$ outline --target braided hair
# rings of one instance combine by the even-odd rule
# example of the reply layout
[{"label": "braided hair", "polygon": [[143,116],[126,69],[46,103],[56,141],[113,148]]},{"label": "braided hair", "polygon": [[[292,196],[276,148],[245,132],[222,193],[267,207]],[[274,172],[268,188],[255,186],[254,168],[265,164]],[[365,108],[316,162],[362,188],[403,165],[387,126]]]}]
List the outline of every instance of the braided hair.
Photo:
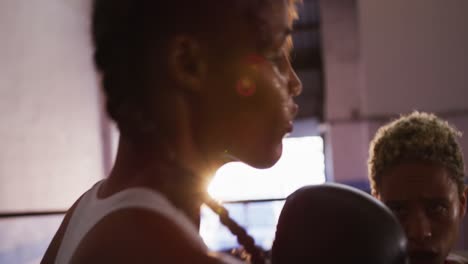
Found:
[{"label": "braided hair", "polygon": [[213,211],[219,216],[220,222],[228,228],[232,234],[234,234],[237,238],[238,243],[243,246],[246,251],[250,256],[250,262],[253,264],[265,264],[265,255],[262,249],[255,245],[253,237],[248,234],[245,229],[229,216],[227,209],[207,195],[205,199],[205,204]]},{"label": "braided hair", "polygon": [[[94,48],[94,60],[96,68],[101,77],[101,84],[106,100],[106,109],[108,114],[116,123],[121,133],[138,138],[143,131],[134,131],[142,129],[140,125],[135,125],[133,122],[149,112],[146,108],[150,105],[147,98],[154,98],[154,94],[163,94],[167,88],[161,86],[156,89],[148,84],[150,80],[158,80],[160,76],[154,76],[154,71],[162,75],[166,74],[163,60],[159,63],[151,63],[151,73],[149,58],[153,59],[163,57],[170,37],[180,33],[207,31],[214,36],[223,31],[223,23],[218,23],[224,19],[225,11],[242,2],[234,1],[206,0],[202,1],[184,0],[157,1],[151,0],[93,0],[92,33]],[[206,198],[205,203],[220,217],[220,221],[237,237],[238,241],[251,256],[251,262],[255,264],[265,264],[265,258],[261,249],[256,246],[253,238],[239,225],[230,217],[228,211],[222,206],[210,198]],[[270,0],[246,0],[251,9],[248,15],[254,16],[257,10]],[[298,17],[295,8],[295,0],[287,0],[290,4],[290,21]]]}]

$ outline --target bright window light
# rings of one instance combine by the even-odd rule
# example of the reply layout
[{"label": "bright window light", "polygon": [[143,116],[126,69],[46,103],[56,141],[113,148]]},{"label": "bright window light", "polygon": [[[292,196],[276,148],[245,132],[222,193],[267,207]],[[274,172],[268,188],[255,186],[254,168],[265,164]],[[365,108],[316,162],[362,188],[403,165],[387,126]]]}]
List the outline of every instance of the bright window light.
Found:
[{"label": "bright window light", "polygon": [[283,153],[281,159],[272,167],[268,169],[255,169],[240,162],[234,162],[226,164],[217,171],[214,178],[209,186],[208,191],[213,198],[224,201],[236,200],[280,198],[284,198],[296,189],[305,185],[325,183],[323,142],[322,138],[317,136],[312,137],[289,138],[283,139]]},{"label": "bright window light", "polygon": [[[321,184],[325,182],[325,176],[323,142],[322,137],[312,136],[311,137],[287,138],[283,140],[283,154],[280,160],[272,168],[260,170],[248,166],[239,162],[228,163],[218,170],[208,188],[210,195],[217,200],[228,201],[285,198],[291,193],[301,187],[307,185]],[[257,244],[265,249],[269,249],[273,241],[277,221],[283,205],[285,201],[273,201],[269,202],[240,203],[226,204],[231,216],[253,236]],[[200,233],[208,247],[214,250],[224,250],[238,246],[236,239],[219,221],[217,216],[206,207],[202,207],[200,229]]]}]

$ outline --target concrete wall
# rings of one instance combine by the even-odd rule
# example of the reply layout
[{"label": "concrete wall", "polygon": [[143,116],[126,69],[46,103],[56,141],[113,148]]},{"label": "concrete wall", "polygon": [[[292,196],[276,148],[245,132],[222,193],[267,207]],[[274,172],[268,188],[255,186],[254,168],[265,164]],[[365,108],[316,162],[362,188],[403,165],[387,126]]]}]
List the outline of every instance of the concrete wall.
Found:
[{"label": "concrete wall", "polygon": [[363,61],[365,100],[362,111],[364,115],[379,115],[410,111],[416,108],[437,112],[452,112],[456,110],[468,110],[468,105],[466,99],[468,95],[468,26],[468,0],[450,0],[446,1],[430,0],[394,0],[390,1],[380,0],[359,0],[359,10],[360,48]]},{"label": "concrete wall", "polygon": [[26,0],[1,0],[0,5],[0,136],[1,143],[0,160],[0,212],[42,210],[66,210],[80,194],[97,180],[103,177],[103,163],[102,159],[100,105],[96,79],[92,65],[89,32],[89,1],[73,0],[69,1],[53,0],[30,1]]}]

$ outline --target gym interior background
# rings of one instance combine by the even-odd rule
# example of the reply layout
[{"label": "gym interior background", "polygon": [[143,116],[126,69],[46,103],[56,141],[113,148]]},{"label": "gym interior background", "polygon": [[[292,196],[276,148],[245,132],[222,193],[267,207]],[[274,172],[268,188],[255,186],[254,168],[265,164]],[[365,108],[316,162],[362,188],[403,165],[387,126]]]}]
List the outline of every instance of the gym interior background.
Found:
[{"label": "gym interior background", "polygon": [[[332,181],[348,184],[368,191],[366,160],[369,141],[379,126],[400,114],[415,110],[435,112],[465,133],[460,144],[468,158],[468,34],[468,0],[391,0],[304,0],[299,10],[300,20],[295,24],[293,63],[303,83],[304,93],[297,99],[301,108],[294,131],[285,141],[285,154],[276,166],[268,170],[256,170],[237,163],[229,164],[218,171],[208,190],[213,196],[225,202],[236,219],[252,233],[259,244],[267,249],[271,245],[277,218],[286,196],[301,185]],[[67,209],[82,192],[107,175],[114,157],[117,132],[105,115],[91,56],[91,41],[88,33],[90,0],[45,0],[41,1],[1,0],[0,5],[0,160],[0,263],[38,263]],[[211,248],[221,250],[236,246],[235,240],[208,210],[202,208],[201,234]],[[468,218],[466,221],[456,249],[468,251]]]}]

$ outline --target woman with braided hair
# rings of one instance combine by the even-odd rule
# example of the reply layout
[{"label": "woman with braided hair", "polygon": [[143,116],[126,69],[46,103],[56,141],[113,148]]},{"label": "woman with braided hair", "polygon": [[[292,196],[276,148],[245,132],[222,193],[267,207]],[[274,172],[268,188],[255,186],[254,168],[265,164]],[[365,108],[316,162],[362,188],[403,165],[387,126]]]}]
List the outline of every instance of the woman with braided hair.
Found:
[{"label": "woman with braided hair", "polygon": [[239,241],[251,255],[251,263],[263,263],[264,258],[251,237],[229,217],[227,211],[207,197],[206,188],[211,176],[217,168],[229,161],[238,160],[257,168],[271,167],[280,157],[282,152],[282,138],[292,130],[292,121],[297,111],[293,98],[301,92],[301,85],[289,62],[291,24],[295,17],[294,0],[177,0],[165,1],[143,0],[94,0],[92,30],[95,50],[94,57],[106,99],[107,112],[119,127],[120,135],[117,157],[109,177],[97,183],[70,208],[41,263],[229,263],[234,260],[210,253],[198,234],[201,203],[205,202],[219,214],[222,221],[237,236]]}]

